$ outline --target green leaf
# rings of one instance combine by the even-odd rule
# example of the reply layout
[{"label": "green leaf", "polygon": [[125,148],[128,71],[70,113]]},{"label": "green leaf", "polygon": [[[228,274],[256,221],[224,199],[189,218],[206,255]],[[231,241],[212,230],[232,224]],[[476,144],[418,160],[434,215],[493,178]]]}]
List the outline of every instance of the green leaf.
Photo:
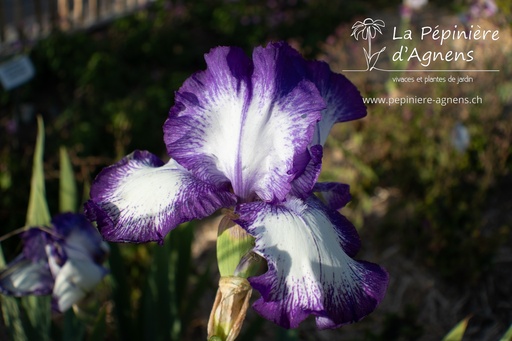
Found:
[{"label": "green leaf", "polygon": [[64,314],[64,320],[62,340],[65,341],[71,341],[82,340],[85,333],[85,324],[77,318],[73,310],[74,309],[68,309]]},{"label": "green leaf", "polygon": [[[9,334],[13,340],[19,340],[21,341],[28,340],[27,336],[23,327],[20,311],[19,304],[19,300],[13,297],[2,295],[0,298],[0,305],[4,323],[7,328]],[[4,268],[6,264],[4,258],[2,249],[0,244],[0,268]]]},{"label": "green leaf", "polygon": [[[173,271],[169,271],[170,257],[171,256],[169,239],[167,237],[163,246],[153,246],[153,257],[150,270],[147,276],[147,280],[143,298],[143,303],[142,310],[143,314],[144,332],[143,338],[147,340],[163,341],[168,339],[172,341],[171,333],[174,321],[171,314],[173,302],[172,293],[173,289],[170,280],[173,276]],[[153,313],[158,310],[158,314]]]},{"label": "green leaf", "polygon": [[[195,281],[195,285],[192,291],[187,294],[183,296],[182,300],[185,301],[182,305],[183,309],[181,313],[183,324],[183,329],[186,330],[186,323],[190,321],[201,300],[205,294],[211,286],[211,278],[214,276],[211,274],[211,270],[214,265],[215,260],[214,258],[210,258],[206,260],[205,268],[203,272],[196,275]],[[241,340],[245,340],[245,338],[238,338]],[[213,306],[213,301],[211,303]]]},{"label": "green leaf", "polygon": [[92,341],[105,340],[106,331],[107,327],[106,322],[106,309],[104,306],[100,311],[95,323],[94,324],[92,331],[88,339],[88,340]]},{"label": "green leaf", "polygon": [[[33,165],[30,195],[27,213],[26,222],[26,226],[48,226],[51,219],[46,199],[45,188],[45,183],[43,163],[44,145],[45,136],[44,133],[44,124],[41,116],[37,116],[38,128],[38,132],[33,160]],[[51,323],[50,314],[51,310],[50,297],[29,296],[21,298],[21,303],[26,313],[29,322],[31,326],[30,331],[31,339],[34,337],[39,340],[48,340],[49,336]]]},{"label": "green leaf", "polygon": [[110,265],[112,285],[112,296],[114,303],[115,314],[117,319],[119,338],[121,340],[136,340],[137,338],[134,332],[135,328],[134,323],[131,318],[130,293],[130,289],[127,284],[128,282],[127,273],[124,260],[120,252],[118,244],[112,243],[110,247],[109,263]]},{"label": "green leaf", "polygon": [[183,318],[187,305],[194,301],[188,295],[192,254],[192,244],[194,237],[194,223],[190,222],[180,226],[174,230],[169,239],[171,251],[169,269],[171,277],[170,282],[171,297],[173,297],[173,304],[171,310],[175,322],[173,326],[172,337],[177,340],[181,339],[181,331],[187,328],[182,324],[187,322]]},{"label": "green leaf", "polygon": [[51,323],[51,296],[27,296],[21,298],[21,302],[28,318],[28,320],[33,329],[30,334],[34,334],[29,338],[32,340],[39,340],[44,341],[49,340]]},{"label": "green leaf", "polygon": [[44,124],[41,116],[37,116],[38,126],[38,133],[33,160],[33,167],[31,183],[31,188],[26,220],[26,226],[48,226],[51,219],[46,199],[45,190],[44,174],[43,163],[44,143],[45,138],[44,133]]},{"label": "green leaf", "polygon": [[4,268],[6,265],[5,259],[3,253],[3,251],[0,243],[0,268]]},{"label": "green leaf", "polygon": [[443,341],[461,341],[468,324],[468,320],[472,317],[468,316],[457,324],[442,340]]},{"label": "green leaf", "polygon": [[512,341],[512,323],[509,328],[499,341]]},{"label": "green leaf", "polygon": [[[181,334],[189,312],[188,307],[193,307],[202,293],[201,290],[190,293],[190,285],[189,281],[191,256],[191,249],[193,234],[190,224],[185,224],[175,229],[166,239],[162,246],[151,246],[152,256],[151,266],[146,275],[146,280],[141,301],[141,306],[137,320],[141,320],[143,324],[143,334],[139,339],[164,340],[182,340]],[[153,313],[158,310],[158,314]]]},{"label": "green leaf", "polygon": [[59,208],[60,212],[75,212],[77,208],[77,189],[72,165],[69,156],[65,147],[60,147],[60,176],[59,199]]},{"label": "green leaf", "polygon": [[191,250],[194,237],[194,226],[192,221],[186,224],[183,224],[174,230],[170,238],[171,248],[171,258],[175,264],[171,264],[172,270],[175,274],[173,280],[175,281],[176,295],[180,300],[188,301],[187,295],[189,275],[191,266]]},{"label": "green leaf", "polygon": [[25,332],[25,328],[23,326],[19,304],[19,302],[16,298],[2,295],[0,298],[1,302],[1,306],[4,323],[12,340],[22,341],[29,340]]}]

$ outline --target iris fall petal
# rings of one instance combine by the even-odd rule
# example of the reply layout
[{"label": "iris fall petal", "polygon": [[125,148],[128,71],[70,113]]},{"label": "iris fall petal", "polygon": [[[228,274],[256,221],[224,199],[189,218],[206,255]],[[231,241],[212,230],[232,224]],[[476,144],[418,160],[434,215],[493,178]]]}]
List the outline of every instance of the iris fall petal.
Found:
[{"label": "iris fall petal", "polygon": [[35,295],[46,295],[52,293],[53,279],[50,270],[44,260],[35,262],[28,259],[23,255],[19,255],[15,260],[8,264],[7,268],[0,273],[0,292],[4,294],[18,297],[32,294]]},{"label": "iris fall petal", "polygon": [[201,181],[172,160],[165,164],[152,154],[144,151],[136,151],[116,164],[104,169],[97,177],[91,189],[91,199],[85,204],[85,212],[89,219],[98,221],[98,226],[103,237],[108,241],[125,242],[138,242],[157,241],[161,244],[167,233],[181,223],[194,219],[209,216],[219,208],[234,205],[234,196],[223,188]]},{"label": "iris fall petal", "polygon": [[101,280],[106,275],[107,271],[105,268],[92,262],[78,259],[69,259],[62,267],[56,276],[53,291],[54,303],[58,311],[65,311],[71,307],[75,303],[85,297],[87,293],[91,291]]},{"label": "iris fall petal", "polygon": [[359,239],[353,226],[337,212],[326,208],[317,198],[311,197],[304,201],[292,198],[279,206],[260,202],[241,205],[237,211],[241,218],[237,221],[247,232],[256,237],[255,251],[268,261],[268,270],[264,275],[249,278],[251,285],[261,293],[261,297],[253,306],[261,315],[285,328],[295,328],[310,314],[315,315],[318,328],[334,328],[349,323],[356,322],[373,311],[383,298],[388,280],[388,274],[379,265],[352,259],[359,248]]}]

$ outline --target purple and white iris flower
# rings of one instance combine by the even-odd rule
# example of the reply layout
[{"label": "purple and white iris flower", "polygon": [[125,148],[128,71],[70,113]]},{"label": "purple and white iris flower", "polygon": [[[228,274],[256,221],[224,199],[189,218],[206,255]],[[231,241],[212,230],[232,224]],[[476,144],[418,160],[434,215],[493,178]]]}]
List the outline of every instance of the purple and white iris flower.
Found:
[{"label": "purple and white iris flower", "polygon": [[101,265],[106,258],[109,250],[108,246],[102,239],[99,233],[83,215],[67,213],[54,217],[52,221],[52,228],[30,228],[21,235],[24,244],[23,252],[10,263],[0,274],[0,292],[4,294],[18,297],[30,295],[52,295],[52,305],[55,310],[63,312],[83,298],[98,284],[108,271]]},{"label": "purple and white iris flower", "polygon": [[[265,47],[256,47],[251,60],[237,47],[217,47],[205,55],[207,69],[191,76],[176,93],[175,102],[164,125],[164,140],[171,160],[166,163],[147,151],[135,151],[117,163],[101,171],[91,187],[91,198],[85,205],[87,217],[98,222],[98,227],[105,240],[117,242],[162,242],[167,233],[181,223],[209,216],[221,208],[231,208],[237,217],[234,221],[255,238],[254,252],[267,260],[268,271],[262,275],[248,278],[251,286],[262,294],[253,306],[261,315],[285,328],[294,328],[309,315],[315,315],[318,328],[333,328],[359,320],[374,310],[384,296],[388,281],[387,272],[378,265],[353,259],[361,245],[355,227],[337,211],[350,200],[348,186],[334,183],[316,183],[320,171],[323,145],[333,124],[360,118],[366,115],[366,109],[355,86],[342,75],[331,72],[326,62],[304,60],[298,52],[285,43],[273,43]],[[312,193],[319,192],[324,202]]]}]

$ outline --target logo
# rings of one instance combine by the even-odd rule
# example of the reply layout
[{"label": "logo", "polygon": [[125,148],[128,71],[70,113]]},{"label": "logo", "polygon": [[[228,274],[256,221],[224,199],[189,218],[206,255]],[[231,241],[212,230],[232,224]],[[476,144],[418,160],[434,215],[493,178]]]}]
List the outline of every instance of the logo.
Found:
[{"label": "logo", "polygon": [[[465,51],[446,49],[446,46],[457,45],[449,43],[476,41],[499,41],[499,30],[486,29],[476,25],[459,27],[455,24],[450,27],[443,28],[439,25],[431,26],[422,26],[416,30],[406,29],[402,31],[393,26],[392,40],[398,42],[394,47],[394,52],[385,46],[376,52],[372,52],[372,41],[378,34],[383,35],[383,30],[386,26],[383,20],[367,18],[362,21],[357,21],[353,24],[351,36],[357,41],[362,40],[367,41],[368,45],[362,48],[366,63],[366,69],[350,70],[342,70],[346,72],[365,72],[369,71],[396,72],[496,72],[500,70],[491,69],[487,70],[477,70],[469,68],[465,70],[455,69],[431,69],[432,63],[438,61],[446,62],[448,66],[452,62],[463,62],[469,66],[477,57],[472,49]],[[400,66],[405,64],[420,65],[420,69],[389,69],[378,67],[379,58],[384,51],[389,54],[392,66]],[[415,40],[434,42],[429,44],[430,48],[444,47],[441,51],[429,50],[422,51],[420,46],[415,46]]]},{"label": "logo", "polygon": [[380,50],[372,54],[371,44],[372,40],[376,35],[377,33],[382,34],[381,28],[385,27],[385,23],[381,19],[374,20],[370,18],[366,18],[363,22],[357,21],[352,27],[352,35],[358,41],[360,35],[363,40],[368,40],[368,51],[364,46],[363,49],[365,55],[367,67],[366,70],[353,70],[356,71],[371,71],[376,68],[375,65],[380,55],[386,48],[385,46]]}]

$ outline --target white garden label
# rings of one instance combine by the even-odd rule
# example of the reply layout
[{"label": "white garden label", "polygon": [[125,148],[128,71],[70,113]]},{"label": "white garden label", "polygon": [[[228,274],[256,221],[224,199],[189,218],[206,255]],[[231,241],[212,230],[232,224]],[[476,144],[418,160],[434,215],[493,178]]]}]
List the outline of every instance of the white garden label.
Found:
[{"label": "white garden label", "polygon": [[10,90],[30,80],[35,74],[35,70],[33,65],[29,58],[25,55],[21,55],[1,64],[0,65],[0,81],[5,90]]}]

